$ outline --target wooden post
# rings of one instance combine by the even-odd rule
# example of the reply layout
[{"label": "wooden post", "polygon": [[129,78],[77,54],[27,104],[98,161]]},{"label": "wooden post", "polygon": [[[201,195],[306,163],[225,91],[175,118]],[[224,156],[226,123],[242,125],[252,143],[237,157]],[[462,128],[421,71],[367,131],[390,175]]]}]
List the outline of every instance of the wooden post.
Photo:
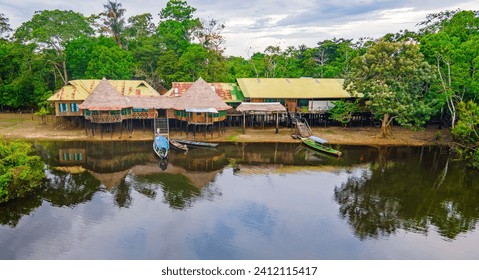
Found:
[{"label": "wooden post", "polygon": [[276,134],[280,133],[279,132],[279,113],[276,113]]},{"label": "wooden post", "polygon": [[246,120],[245,116],[245,112],[243,110],[243,134],[245,134]]}]

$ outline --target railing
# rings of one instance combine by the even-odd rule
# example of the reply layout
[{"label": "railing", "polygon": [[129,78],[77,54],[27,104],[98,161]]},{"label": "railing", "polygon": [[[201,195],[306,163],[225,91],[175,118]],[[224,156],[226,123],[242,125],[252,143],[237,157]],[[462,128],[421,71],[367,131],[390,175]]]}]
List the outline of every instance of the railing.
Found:
[{"label": "railing", "polygon": [[136,119],[153,119],[157,117],[158,116],[158,112],[155,110],[151,110],[147,112],[133,112],[131,116],[131,118]]},{"label": "railing", "polygon": [[122,116],[120,115],[92,115],[91,118],[91,122],[98,123],[110,123],[121,122],[122,120]]}]

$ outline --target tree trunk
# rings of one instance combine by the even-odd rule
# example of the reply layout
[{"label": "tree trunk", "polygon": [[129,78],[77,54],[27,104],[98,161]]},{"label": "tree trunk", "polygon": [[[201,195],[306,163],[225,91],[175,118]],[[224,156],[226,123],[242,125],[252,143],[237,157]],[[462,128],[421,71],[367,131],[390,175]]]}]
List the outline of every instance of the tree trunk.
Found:
[{"label": "tree trunk", "polygon": [[389,138],[392,134],[390,122],[390,115],[388,114],[384,114],[381,127],[381,137],[384,138]]}]

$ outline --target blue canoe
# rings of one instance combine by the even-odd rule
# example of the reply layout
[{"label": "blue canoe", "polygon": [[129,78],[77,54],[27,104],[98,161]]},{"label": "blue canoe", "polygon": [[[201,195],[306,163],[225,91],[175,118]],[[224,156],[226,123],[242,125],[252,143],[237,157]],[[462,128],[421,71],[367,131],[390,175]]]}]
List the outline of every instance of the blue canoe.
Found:
[{"label": "blue canoe", "polygon": [[155,136],[155,138],[153,144],[153,148],[156,154],[162,159],[166,158],[168,155],[169,150],[170,146],[169,142],[167,138],[163,136]]}]

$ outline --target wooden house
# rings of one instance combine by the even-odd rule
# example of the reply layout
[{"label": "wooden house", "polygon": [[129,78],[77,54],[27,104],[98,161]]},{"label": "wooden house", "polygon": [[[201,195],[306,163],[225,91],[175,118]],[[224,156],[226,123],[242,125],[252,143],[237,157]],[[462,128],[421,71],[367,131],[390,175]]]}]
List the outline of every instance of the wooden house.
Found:
[{"label": "wooden house", "polygon": [[[208,84],[224,102],[234,108],[238,106],[245,99],[237,83],[208,83]],[[179,97],[183,95],[193,84],[193,82],[172,82],[172,88],[164,95],[171,97]]]},{"label": "wooden house", "polygon": [[128,98],[121,95],[119,91],[106,80],[102,80],[98,85],[82,104],[78,107],[83,110],[85,119],[90,121],[93,123],[120,123],[124,120],[131,118],[133,109]]},{"label": "wooden house", "polygon": [[172,109],[175,109],[175,118],[187,123],[187,128],[190,125],[207,127],[219,122],[226,120],[226,110],[233,108],[225,103],[216,93],[209,84],[205,82],[202,78],[200,78],[190,86],[185,92],[185,93],[178,97]]},{"label": "wooden house", "polygon": [[344,79],[298,78],[238,78],[237,81],[246,102],[279,102],[292,112],[300,111],[301,112],[323,112],[332,106],[332,102],[337,100],[354,98],[343,88]]},{"label": "wooden house", "polygon": [[[53,102],[55,107],[55,115],[59,117],[72,117],[83,116],[84,114],[80,106],[92,93],[102,80],[91,79],[93,80],[74,80],[70,81],[47,100]],[[116,90],[119,95],[128,97],[139,96],[160,96],[160,94],[146,82],[141,80],[107,80],[108,83]],[[132,110],[135,112],[138,110]]]}]

